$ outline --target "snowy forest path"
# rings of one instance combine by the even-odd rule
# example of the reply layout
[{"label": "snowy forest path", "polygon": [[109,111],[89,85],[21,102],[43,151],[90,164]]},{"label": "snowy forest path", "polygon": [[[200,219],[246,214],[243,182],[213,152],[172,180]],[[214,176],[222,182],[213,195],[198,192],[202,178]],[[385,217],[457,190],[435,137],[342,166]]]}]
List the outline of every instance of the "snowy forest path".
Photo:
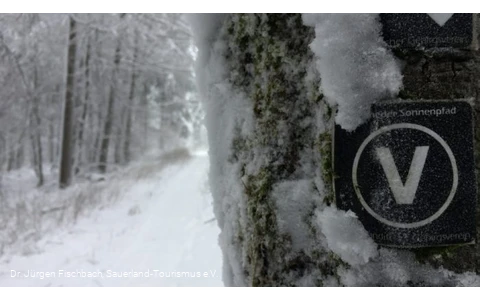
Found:
[{"label": "snowy forest path", "polygon": [[[216,222],[206,222],[213,218],[212,202],[208,186],[208,157],[203,153],[197,153],[187,160],[170,166],[147,178],[139,180],[135,185],[128,187],[117,203],[80,220],[70,229],[57,232],[42,239],[38,244],[43,252],[27,256],[14,256],[0,261],[0,286],[221,286],[221,252],[217,242],[219,231]],[[47,271],[51,277],[47,279]]]}]

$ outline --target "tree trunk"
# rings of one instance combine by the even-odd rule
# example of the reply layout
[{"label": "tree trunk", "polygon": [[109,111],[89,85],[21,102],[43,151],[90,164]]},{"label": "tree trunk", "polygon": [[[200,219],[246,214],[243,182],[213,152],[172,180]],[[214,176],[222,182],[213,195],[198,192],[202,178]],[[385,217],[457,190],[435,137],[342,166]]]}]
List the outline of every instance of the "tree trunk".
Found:
[{"label": "tree trunk", "polygon": [[[109,95],[107,106],[107,109],[103,131],[103,136],[101,142],[100,149],[99,166],[99,170],[101,173],[105,173],[107,169],[108,157],[109,148],[112,136],[113,123],[114,119],[114,106],[116,94],[116,78],[118,75],[119,66],[121,58],[121,45],[120,38],[118,38],[114,58],[114,65],[112,73]],[[120,18],[123,19],[126,14],[121,14]]]},{"label": "tree trunk", "polygon": [[[31,120],[33,127],[30,129],[31,133],[31,141],[33,160],[33,164],[34,170],[38,180],[37,183],[37,187],[42,186],[44,182],[43,167],[43,155],[41,139],[40,122],[40,118],[37,103],[32,104]],[[37,99],[33,100],[37,102]]]},{"label": "tree trunk", "polygon": [[8,160],[8,147],[7,140],[2,132],[1,134],[0,132],[0,171],[1,173],[4,169],[5,162]]},{"label": "tree trunk", "polygon": [[148,87],[147,83],[144,83],[143,86],[140,102],[141,112],[142,115],[140,116],[143,120],[143,148],[146,152],[149,146],[149,126],[150,116],[148,96]]},{"label": "tree trunk", "polygon": [[43,153],[41,139],[41,121],[39,113],[39,99],[37,95],[36,90],[38,87],[38,78],[37,67],[34,67],[33,77],[34,91],[35,93],[31,99],[32,103],[31,107],[30,124],[31,127],[30,130],[31,146],[33,159],[33,167],[38,180],[37,183],[37,187],[41,187],[44,183],[43,164]]},{"label": "tree trunk", "polygon": [[[87,153],[86,154],[89,164],[94,165],[96,168],[99,160],[100,145],[102,130],[103,130],[102,125],[102,114],[98,104],[97,106],[93,100],[88,111],[89,115],[88,115],[90,134],[88,135],[89,141],[89,148],[86,149]],[[95,29],[93,41],[91,41],[91,46],[95,48],[92,49],[92,61],[101,58],[100,51],[99,51],[101,44],[99,30]],[[92,76],[97,71],[94,64],[92,64]],[[95,97],[93,93],[91,97]],[[98,94],[96,97],[100,97]]]},{"label": "tree trunk", "polygon": [[[57,132],[58,136],[56,145],[55,150],[55,163],[56,163],[59,170],[60,170],[61,158],[62,154],[63,140],[61,139],[63,136],[63,123],[62,123],[59,129],[55,128],[55,132]],[[61,104],[65,101],[64,98],[64,93],[67,91],[64,91],[61,84],[60,83],[57,87],[58,96],[58,100]],[[63,115],[59,115],[62,121],[63,122]]]},{"label": "tree trunk", "polygon": [[53,167],[55,161],[56,149],[54,140],[55,138],[55,132],[54,125],[52,120],[49,120],[48,125],[48,156],[49,162],[52,166]]},{"label": "tree trunk", "polygon": [[[382,285],[397,286],[440,285],[463,285],[468,271],[479,273],[479,245],[420,249],[416,250],[387,248],[375,245],[374,254],[360,263],[354,263],[336,253],[325,233],[330,224],[319,222],[319,216],[333,207],[332,132],[333,127],[332,108],[325,101],[320,91],[320,78],[310,46],[315,36],[314,28],[305,26],[300,14],[231,14],[224,17],[216,16],[218,29],[207,36],[199,34],[200,64],[197,75],[207,114],[207,126],[210,142],[211,168],[210,172],[215,214],[221,229],[220,240],[224,258],[224,284],[231,286],[305,286]],[[430,52],[417,52],[397,53],[406,64],[403,72],[405,85],[400,95],[412,99],[443,99],[474,98],[478,101],[479,90],[478,85],[479,68],[478,53],[465,50],[442,53]],[[477,138],[477,149],[480,145],[480,134]],[[215,70],[205,77],[207,70]]]},{"label": "tree trunk", "polygon": [[12,146],[8,148],[7,149],[7,159],[6,172],[9,172],[13,170],[15,161],[16,146]]},{"label": "tree trunk", "polygon": [[24,143],[23,138],[21,138],[18,143],[14,150],[13,169],[20,169],[24,164],[25,154]]},{"label": "tree trunk", "polygon": [[89,118],[88,116],[89,124],[90,128],[94,129],[92,136],[89,136],[90,142],[90,146],[89,150],[87,154],[89,163],[97,167],[99,160],[100,148],[101,136],[103,128],[102,127],[102,115],[99,111],[98,106],[94,106],[92,102],[92,108],[89,112]]},{"label": "tree trunk", "polygon": [[77,174],[80,170],[80,166],[82,162],[82,157],[84,146],[84,133],[86,124],[87,114],[89,108],[90,94],[89,87],[90,89],[90,57],[91,45],[89,40],[87,40],[87,45],[85,58],[84,73],[85,78],[84,79],[84,86],[85,92],[84,97],[82,102],[81,100],[81,114],[78,126],[77,143],[77,147],[76,168],[75,173]]},{"label": "tree trunk", "polygon": [[131,157],[130,146],[131,142],[132,122],[132,111],[134,104],[134,100],[137,76],[136,71],[136,67],[138,52],[138,31],[135,35],[134,49],[131,73],[128,102],[126,109],[126,122],[125,135],[123,149],[123,156],[126,163],[130,161]]},{"label": "tree trunk", "polygon": [[73,110],[74,106],[74,91],[75,69],[76,45],[76,21],[70,16],[69,38],[67,60],[67,74],[65,100],[64,106],[63,123],[62,145],[60,169],[60,175],[59,182],[60,188],[66,188],[71,184],[72,176],[72,156],[74,152],[72,148],[73,146],[74,118],[74,114]]},{"label": "tree trunk", "polygon": [[116,120],[115,135],[114,152],[114,164],[118,165],[122,165],[124,162],[123,152],[124,138],[124,131],[126,127],[125,121],[126,119],[126,108],[122,107],[121,107],[117,117]]},{"label": "tree trunk", "polygon": [[[107,169],[108,157],[109,147],[111,139],[112,129],[113,124],[114,100],[115,95],[114,87],[110,88],[109,96],[107,106],[107,110],[105,118],[105,121],[103,129],[103,136],[101,140],[100,148],[99,165],[99,172],[105,173]],[[118,46],[116,52],[119,52],[119,46]],[[117,57],[115,60],[115,64],[117,64]]]}]

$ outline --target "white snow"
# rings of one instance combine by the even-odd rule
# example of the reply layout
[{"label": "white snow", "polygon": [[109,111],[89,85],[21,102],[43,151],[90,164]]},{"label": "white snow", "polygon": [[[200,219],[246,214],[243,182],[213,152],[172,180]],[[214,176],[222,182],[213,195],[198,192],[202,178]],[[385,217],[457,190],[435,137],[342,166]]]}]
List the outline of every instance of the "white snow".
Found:
[{"label": "white snow", "polygon": [[[90,216],[82,218],[75,225],[68,228],[61,228],[43,237],[37,244],[38,252],[25,257],[20,254],[0,256],[0,286],[222,286],[221,273],[221,253],[218,244],[219,230],[213,215],[207,179],[208,175],[208,157],[200,153],[182,163],[175,164],[139,180],[119,195],[120,199],[108,207],[93,212]],[[12,276],[18,272],[39,272],[37,277]],[[96,275],[100,274],[104,277],[89,278],[81,276]],[[45,272],[51,272],[56,275],[47,279]],[[114,275],[125,275],[121,273],[126,272],[127,277],[110,277]],[[67,277],[67,272],[72,272],[77,277]]]},{"label": "white snow", "polygon": [[402,77],[399,63],[389,51],[386,44],[380,36],[381,28],[377,14],[303,14],[304,24],[314,27],[316,36],[310,47],[316,56],[317,67],[321,77],[321,88],[330,105],[339,107],[335,120],[343,129],[351,131],[355,129],[369,118],[371,104],[377,101],[394,97],[402,86]]},{"label": "white snow", "polygon": [[312,201],[321,202],[320,197],[313,192],[312,182],[309,180],[299,180],[297,181],[287,181],[276,184],[273,186],[272,197],[275,201],[277,209],[276,211],[279,231],[281,232],[288,233],[292,240],[292,246],[294,251],[300,251],[303,249],[307,249],[312,244],[309,227],[304,221],[306,215],[308,215],[311,210]]},{"label": "white snow", "polygon": [[349,211],[347,212],[339,210],[334,207],[326,207],[325,209],[317,211],[317,218],[320,227],[327,241],[328,247],[344,261],[353,266],[367,263],[370,260],[378,255],[377,246],[368,234],[361,223],[353,212]]},{"label": "white snow", "polygon": [[253,107],[251,101],[239,91],[234,91],[228,80],[229,75],[225,68],[227,64],[223,56],[228,46],[220,36],[225,33],[220,29],[225,15],[219,14],[193,14],[189,19],[198,49],[198,56],[196,62],[196,75],[198,89],[202,98],[202,102],[206,115],[205,124],[208,131],[210,164],[210,185],[214,203],[214,211],[221,231],[219,239],[223,255],[223,280],[226,286],[245,286],[243,262],[243,255],[237,244],[232,241],[232,237],[238,232],[238,226],[247,218],[240,216],[245,213],[244,205],[246,199],[244,194],[241,179],[241,163],[226,163],[231,160],[233,139],[237,136],[248,136],[249,132],[253,131]]},{"label": "white snow", "polygon": [[[210,78],[215,78],[218,72],[224,69],[218,65],[213,68],[207,68],[207,64],[210,63],[211,47],[215,39],[222,21],[225,17],[225,14],[191,14],[186,16],[190,24],[194,39],[198,49],[198,55],[196,59],[196,69],[195,67],[197,84],[200,94],[204,97],[207,93],[206,88],[211,81]],[[218,78],[224,77],[220,75]]]},{"label": "white snow", "polygon": [[460,274],[459,277],[459,282],[458,286],[471,287],[479,287],[480,285],[480,277],[473,272],[467,272],[463,274]]}]

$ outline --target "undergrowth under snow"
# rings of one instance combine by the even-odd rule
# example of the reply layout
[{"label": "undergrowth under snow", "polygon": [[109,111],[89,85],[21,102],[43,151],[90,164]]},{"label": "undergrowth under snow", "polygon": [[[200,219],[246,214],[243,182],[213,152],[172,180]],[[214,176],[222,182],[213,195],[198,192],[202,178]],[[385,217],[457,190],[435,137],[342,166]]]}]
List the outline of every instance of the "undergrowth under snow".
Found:
[{"label": "undergrowth under snow", "polygon": [[[221,285],[221,257],[217,243],[218,229],[214,221],[207,179],[208,159],[204,153],[191,156],[186,150],[177,150],[133,164],[108,176],[104,182],[82,182],[60,192],[33,189],[23,196],[10,189],[9,198],[3,199],[11,210],[1,210],[5,228],[0,236],[4,251],[0,258],[0,286],[190,286]],[[64,272],[101,272],[105,277],[67,277],[60,274],[60,269]],[[3,184],[22,181],[29,182],[29,175],[23,174],[9,174]],[[149,278],[135,277],[130,273],[125,277],[106,277],[112,273],[131,272],[151,272]],[[12,276],[12,272],[39,272],[37,277]],[[54,272],[57,276],[53,278],[45,278],[45,272]]]},{"label": "undergrowth under snow", "polygon": [[148,157],[148,162],[144,160],[136,162],[115,172],[100,176],[91,175],[89,180],[82,180],[63,190],[57,188],[57,173],[51,171],[46,173],[46,181],[43,187],[35,188],[35,175],[31,169],[23,168],[2,175],[2,187],[0,191],[0,254],[19,253],[27,255],[36,252],[35,243],[47,233],[55,230],[60,227],[73,225],[82,216],[87,215],[93,211],[114,204],[129,187],[135,186],[138,181],[145,179],[169,165],[188,159],[189,155],[188,150],[182,148]]}]

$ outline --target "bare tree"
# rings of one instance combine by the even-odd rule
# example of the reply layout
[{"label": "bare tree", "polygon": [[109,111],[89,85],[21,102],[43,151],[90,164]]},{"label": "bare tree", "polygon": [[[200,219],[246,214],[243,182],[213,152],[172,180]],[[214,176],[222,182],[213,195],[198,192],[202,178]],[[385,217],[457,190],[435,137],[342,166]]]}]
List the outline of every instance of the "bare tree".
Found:
[{"label": "bare tree", "polygon": [[69,35],[67,61],[68,59],[67,67],[65,96],[63,120],[62,147],[60,169],[60,179],[59,177],[60,188],[64,188],[69,186],[72,180],[72,165],[73,143],[74,116],[73,112],[74,104],[74,86],[76,46],[76,23],[73,17],[70,16],[69,21]]},{"label": "bare tree", "polygon": [[138,32],[135,31],[134,36],[133,62],[131,69],[131,75],[129,91],[128,104],[126,112],[126,122],[125,135],[123,149],[123,156],[125,161],[129,162],[131,158],[130,145],[131,141],[132,125],[132,108],[134,104],[135,91],[136,87],[137,74],[136,67],[138,55]]},{"label": "bare tree", "polygon": [[[116,86],[115,81],[118,75],[119,68],[121,57],[121,43],[120,38],[118,38],[114,58],[114,67],[112,70],[112,82],[110,85],[109,96],[108,100],[104,126],[103,131],[103,136],[100,147],[99,171],[103,173],[107,170],[108,157],[109,147],[111,139],[113,123],[114,119],[114,108],[116,92],[117,84]],[[120,14],[120,21],[124,18],[126,14]]]}]

